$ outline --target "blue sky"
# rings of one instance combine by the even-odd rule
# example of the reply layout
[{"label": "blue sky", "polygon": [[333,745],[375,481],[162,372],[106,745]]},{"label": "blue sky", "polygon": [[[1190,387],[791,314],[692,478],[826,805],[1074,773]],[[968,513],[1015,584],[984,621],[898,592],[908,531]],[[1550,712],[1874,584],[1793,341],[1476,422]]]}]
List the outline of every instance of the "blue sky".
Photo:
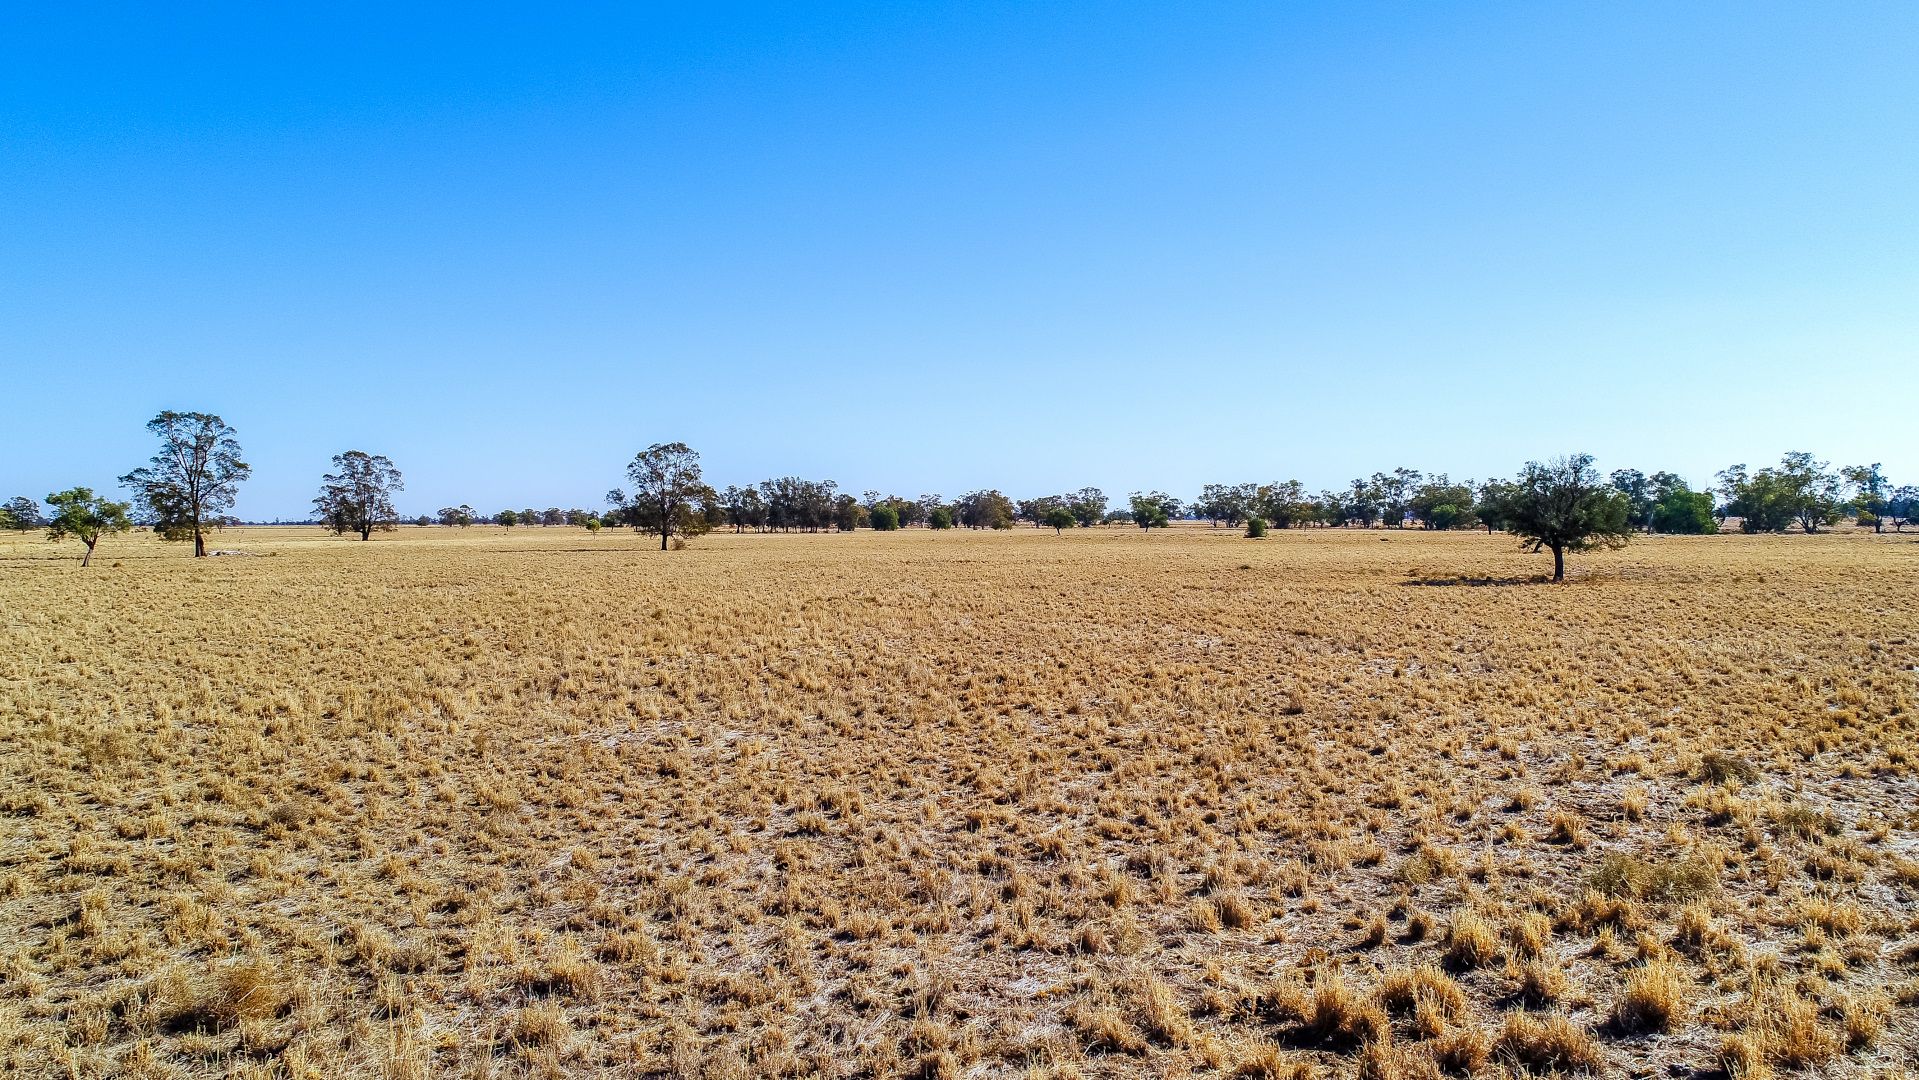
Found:
[{"label": "blue sky", "polygon": [[636,450],[654,441],[689,441],[720,485],[791,473],[912,495],[995,485],[1018,497],[1095,484],[1110,492],[1295,477],[1316,488],[1401,464],[1481,478],[1563,450],[1691,477],[1805,448],[1840,463],[1881,460],[1901,483],[1919,478],[1919,6],[1907,4],[924,4],[865,5],[358,6],[12,5],[0,12],[0,373],[11,436],[0,459],[0,497],[112,481],[152,453],[142,423],[162,407],[219,412],[236,427],[255,469],[238,509],[248,517],[302,516],[331,454],[351,447],[392,456],[409,479],[401,508],[595,505]]}]

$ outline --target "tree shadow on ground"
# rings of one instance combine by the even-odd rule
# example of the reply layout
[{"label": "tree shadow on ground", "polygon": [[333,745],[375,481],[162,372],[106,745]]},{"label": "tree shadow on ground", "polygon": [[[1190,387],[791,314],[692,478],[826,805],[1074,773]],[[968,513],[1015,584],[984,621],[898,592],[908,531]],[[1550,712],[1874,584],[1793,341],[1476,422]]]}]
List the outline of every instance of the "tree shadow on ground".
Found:
[{"label": "tree shadow on ground", "polygon": [[1412,587],[1453,587],[1457,586],[1472,587],[1512,586],[1542,584],[1551,584],[1551,579],[1549,575],[1540,574],[1522,577],[1482,578],[1466,577],[1436,577],[1414,578],[1399,583],[1403,586]]}]

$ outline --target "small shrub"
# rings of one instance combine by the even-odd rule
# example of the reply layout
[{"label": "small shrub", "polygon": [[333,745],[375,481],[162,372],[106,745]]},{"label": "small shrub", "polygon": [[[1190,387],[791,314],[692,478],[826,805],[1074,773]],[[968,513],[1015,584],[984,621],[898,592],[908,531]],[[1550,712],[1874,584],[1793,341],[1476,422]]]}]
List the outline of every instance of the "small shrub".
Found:
[{"label": "small shrub", "polygon": [[1268,529],[1267,523],[1264,519],[1257,517],[1247,519],[1245,536],[1249,538],[1263,538],[1267,535]]},{"label": "small shrub", "polygon": [[1695,771],[1695,778],[1705,782],[1719,784],[1734,782],[1749,784],[1756,782],[1761,776],[1760,770],[1749,761],[1735,755],[1719,752],[1707,752],[1701,759]]}]

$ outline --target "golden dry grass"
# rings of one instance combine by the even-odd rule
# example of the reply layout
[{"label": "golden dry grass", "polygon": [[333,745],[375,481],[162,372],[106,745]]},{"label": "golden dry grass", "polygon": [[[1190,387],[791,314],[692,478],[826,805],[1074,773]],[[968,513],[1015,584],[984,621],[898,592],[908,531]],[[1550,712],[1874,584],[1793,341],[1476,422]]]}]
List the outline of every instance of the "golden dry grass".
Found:
[{"label": "golden dry grass", "polygon": [[1567,586],[1414,584],[1527,578],[1540,568],[1502,536],[1296,531],[1253,542],[1206,530],[709,537],[664,556],[630,534],[408,530],[362,545],[301,530],[237,530],[215,541],[262,557],[193,561],[147,538],[111,538],[87,573],[70,551],[23,538],[0,543],[0,1072],[38,1076],[1405,1076],[1571,1069],[1906,1076],[1919,1040],[1919,737],[1915,737],[1919,545],[1897,536],[1655,538],[1581,561]]}]

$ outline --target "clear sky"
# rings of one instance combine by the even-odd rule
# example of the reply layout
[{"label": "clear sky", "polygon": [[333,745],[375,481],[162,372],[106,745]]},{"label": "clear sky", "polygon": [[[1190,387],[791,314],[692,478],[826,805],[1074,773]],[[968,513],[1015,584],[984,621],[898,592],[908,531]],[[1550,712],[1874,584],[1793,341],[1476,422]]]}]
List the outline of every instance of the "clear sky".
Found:
[{"label": "clear sky", "polygon": [[1192,495],[1203,482],[1299,478],[1315,489],[1400,464],[1482,478],[1569,449],[1706,483],[1715,469],[1807,448],[1838,463],[1882,460],[1899,483],[1919,475],[1919,4],[1126,4],[1090,3],[532,5],[9,4],[0,13],[0,496],[105,486],[153,452],[142,423],[162,407],[218,412],[234,425],[256,471],[237,508],[246,517],[303,516],[330,455],[350,447],[391,456],[408,477],[401,508],[597,505],[637,449],[657,440],[692,443],[717,485],[791,473],[910,495],[996,486],[1019,498],[1090,484]]}]

